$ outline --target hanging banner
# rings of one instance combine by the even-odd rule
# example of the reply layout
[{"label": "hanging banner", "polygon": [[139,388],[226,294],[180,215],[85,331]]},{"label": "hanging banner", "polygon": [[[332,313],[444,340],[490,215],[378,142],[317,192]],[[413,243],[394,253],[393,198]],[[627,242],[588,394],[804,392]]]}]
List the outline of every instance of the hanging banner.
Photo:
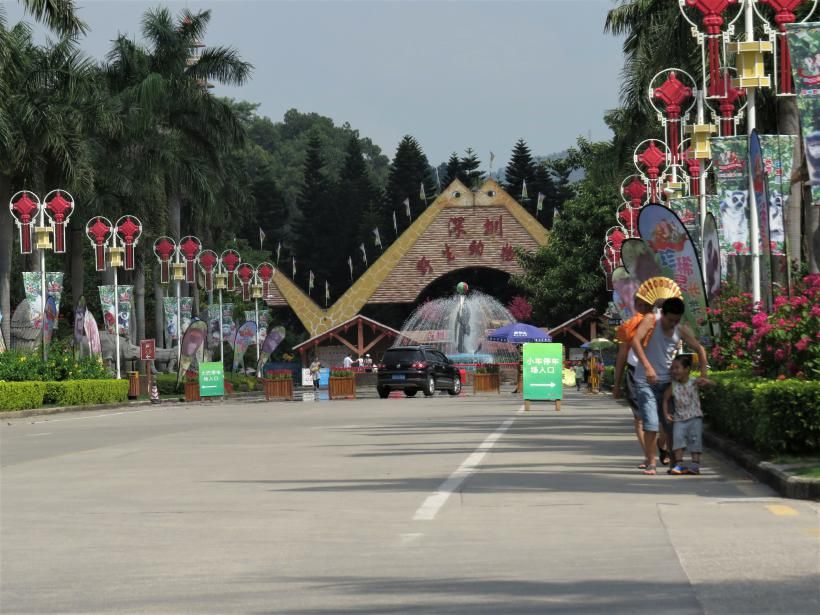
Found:
[{"label": "hanging banner", "polygon": [[202,357],[202,350],[207,332],[207,324],[199,319],[192,319],[183,336],[180,351],[180,363],[178,367],[178,385],[184,376],[192,376],[197,374],[199,364]]},{"label": "hanging banner", "polygon": [[222,333],[223,337],[223,341],[228,342],[232,347],[235,340],[236,334],[236,324],[233,317],[233,309],[234,307],[232,303],[223,304],[223,329]]},{"label": "hanging banner", "polygon": [[820,22],[787,24],[786,29],[793,71],[798,110],[800,115],[804,145],[812,194],[812,201],[815,206],[820,206]]},{"label": "hanging banner", "polygon": [[31,325],[34,330],[40,331],[42,327],[43,314],[41,296],[41,281],[39,272],[22,272],[25,298],[28,303]]},{"label": "hanging banner", "polygon": [[764,167],[768,182],[768,195],[769,227],[771,254],[777,256],[785,255],[785,244],[786,222],[791,186],[791,175],[793,167],[793,160],[796,137],[792,135],[760,135]]},{"label": "hanging banner", "polygon": [[46,288],[47,296],[54,299],[56,309],[58,314],[61,302],[61,296],[63,291],[64,273],[62,272],[46,272]]},{"label": "hanging banner", "polygon": [[54,332],[57,326],[58,316],[57,305],[53,296],[47,296],[44,322],[43,339],[46,346],[50,344]]},{"label": "hanging banner", "polygon": [[693,243],[685,227],[672,210],[660,205],[645,205],[641,210],[638,223],[640,235],[648,246],[654,251],[661,266],[663,276],[673,279],[681,289],[686,307],[683,319],[705,344],[711,342],[711,329],[708,323],[706,310],[707,302],[699,260]]},{"label": "hanging banner", "polygon": [[[260,346],[265,341],[270,320],[270,316],[269,311],[259,311],[259,321],[256,323],[259,329],[259,340]],[[255,317],[255,311],[248,310],[244,313],[246,322],[256,322]]]},{"label": "hanging banner", "polygon": [[770,311],[773,299],[772,294],[771,248],[770,243],[768,198],[768,180],[766,176],[762,147],[757,131],[753,130],[749,137],[749,165],[752,175],[752,182],[757,210],[759,241],[761,302],[766,312]]},{"label": "hanging banner", "polygon": [[[165,297],[163,300],[163,310],[165,318],[166,328],[167,334],[171,340],[178,340],[180,335],[177,320],[177,297]],[[191,323],[192,315],[193,298],[189,297],[180,297],[180,311],[182,323],[182,335],[184,335]]]},{"label": "hanging banner", "polygon": [[114,326],[115,320],[118,324],[118,335],[130,338],[130,331],[133,291],[133,287],[129,285],[118,285],[119,314],[115,316],[114,289],[114,285],[104,285],[99,287],[100,299],[101,307],[103,311],[103,320],[106,332],[110,334],[114,334]]},{"label": "hanging banner", "polygon": [[[5,352],[7,349],[2,328],[0,328],[0,353]],[[1,309],[0,311],[0,326],[2,325],[3,319],[3,314]]]},{"label": "hanging banner", "polygon": [[727,248],[726,255],[746,255],[751,252],[749,234],[748,176],[747,165],[748,139],[745,135],[736,137],[719,137],[711,139],[713,163],[717,193],[719,197],[720,220]]},{"label": "hanging banner", "polygon": [[658,262],[655,254],[649,246],[640,238],[631,238],[624,241],[621,247],[621,257],[624,267],[628,273],[640,283],[653,277],[662,276],[661,268]]},{"label": "hanging banner", "polygon": [[264,366],[267,363],[270,356],[284,339],[286,334],[285,328],[281,326],[273,327],[266,335],[265,342],[261,345],[260,352],[260,357],[257,363],[257,374],[263,374]]}]

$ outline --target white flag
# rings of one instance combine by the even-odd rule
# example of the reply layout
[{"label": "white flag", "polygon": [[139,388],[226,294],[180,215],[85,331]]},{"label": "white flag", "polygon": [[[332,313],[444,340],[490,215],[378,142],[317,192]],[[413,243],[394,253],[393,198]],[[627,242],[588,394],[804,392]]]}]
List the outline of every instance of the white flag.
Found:
[{"label": "white flag", "polygon": [[263,248],[263,243],[266,236],[262,228],[260,226],[259,230],[260,248],[261,251]]},{"label": "white flag", "polygon": [[296,273],[296,268],[295,257],[292,257],[292,279],[296,280],[295,279]]},{"label": "white flag", "polygon": [[422,202],[426,204],[426,198],[424,184],[422,181],[420,184],[420,198]]},{"label": "white flag", "polygon": [[395,209],[392,213],[393,224],[396,235],[398,235],[397,224],[396,214]]},{"label": "white flag", "polygon": [[522,188],[521,199],[522,201],[528,198],[527,189],[525,180],[522,180]]},{"label": "white flag", "polygon": [[410,200],[408,196],[403,202],[405,206],[406,210],[406,214],[409,220],[411,217]]},{"label": "white flag", "polygon": [[437,194],[440,194],[441,190],[441,181],[440,179],[438,167],[436,167],[435,170],[436,179],[438,191]]},{"label": "white flag", "polygon": [[279,264],[281,248],[281,241],[280,241],[277,246],[276,257],[277,267]]},{"label": "white flag", "polygon": [[309,283],[308,288],[309,294],[312,289],[313,289],[314,285],[314,274],[311,269],[309,272]]},{"label": "white flag", "polygon": [[374,241],[375,245],[376,245],[382,249],[383,249],[378,228],[374,228],[376,229],[373,229],[374,237]]},{"label": "white flag", "polygon": [[364,243],[360,243],[360,249],[362,253],[363,260],[366,268],[367,266],[367,260],[366,249]]},{"label": "white flag", "polygon": [[489,160],[490,170],[492,170],[495,157],[494,153],[491,150],[490,153]]},{"label": "white flag", "polygon": [[330,293],[329,284],[327,280],[326,279],[325,286],[325,296],[326,308],[328,304],[330,299]]},{"label": "white flag", "polygon": [[353,265],[352,258],[350,255],[348,258],[348,262],[350,271],[350,276],[352,282],[353,279]]},{"label": "white flag", "polygon": [[537,211],[541,211],[543,208],[543,204],[545,197],[544,193],[539,192],[537,198]]}]

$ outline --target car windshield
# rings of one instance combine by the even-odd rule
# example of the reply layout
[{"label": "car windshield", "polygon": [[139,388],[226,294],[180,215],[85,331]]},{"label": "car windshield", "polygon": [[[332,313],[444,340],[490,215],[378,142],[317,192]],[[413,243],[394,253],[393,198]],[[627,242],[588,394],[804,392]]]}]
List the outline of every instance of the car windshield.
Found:
[{"label": "car windshield", "polygon": [[390,364],[401,363],[410,363],[423,360],[423,357],[421,351],[413,349],[390,349],[385,352],[383,361]]}]

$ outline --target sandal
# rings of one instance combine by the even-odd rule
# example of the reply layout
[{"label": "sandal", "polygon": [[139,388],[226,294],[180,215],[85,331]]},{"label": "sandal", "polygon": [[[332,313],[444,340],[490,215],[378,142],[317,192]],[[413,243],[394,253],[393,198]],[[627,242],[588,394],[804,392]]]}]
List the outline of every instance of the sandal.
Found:
[{"label": "sandal", "polygon": [[654,465],[649,465],[643,470],[643,474],[648,475],[656,475],[656,466]]},{"label": "sandal", "polygon": [[670,452],[659,447],[658,448],[659,453],[658,456],[659,462],[661,465],[668,466],[671,460]]},{"label": "sandal", "polygon": [[638,464],[637,468],[640,469],[646,469],[647,467],[647,466],[646,462],[641,462],[643,463]]}]

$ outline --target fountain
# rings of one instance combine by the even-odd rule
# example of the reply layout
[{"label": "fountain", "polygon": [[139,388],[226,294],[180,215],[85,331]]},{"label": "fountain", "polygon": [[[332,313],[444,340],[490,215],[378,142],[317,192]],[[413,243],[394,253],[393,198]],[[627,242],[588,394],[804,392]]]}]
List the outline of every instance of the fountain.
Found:
[{"label": "fountain", "polygon": [[456,286],[456,295],[428,301],[419,306],[402,326],[401,335],[397,337],[394,346],[422,344],[438,349],[456,363],[465,364],[488,363],[516,363],[519,359],[519,349],[511,344],[491,342],[486,339],[490,331],[515,321],[507,309],[498,301],[492,297],[477,291],[470,292],[466,283],[462,282]]}]

